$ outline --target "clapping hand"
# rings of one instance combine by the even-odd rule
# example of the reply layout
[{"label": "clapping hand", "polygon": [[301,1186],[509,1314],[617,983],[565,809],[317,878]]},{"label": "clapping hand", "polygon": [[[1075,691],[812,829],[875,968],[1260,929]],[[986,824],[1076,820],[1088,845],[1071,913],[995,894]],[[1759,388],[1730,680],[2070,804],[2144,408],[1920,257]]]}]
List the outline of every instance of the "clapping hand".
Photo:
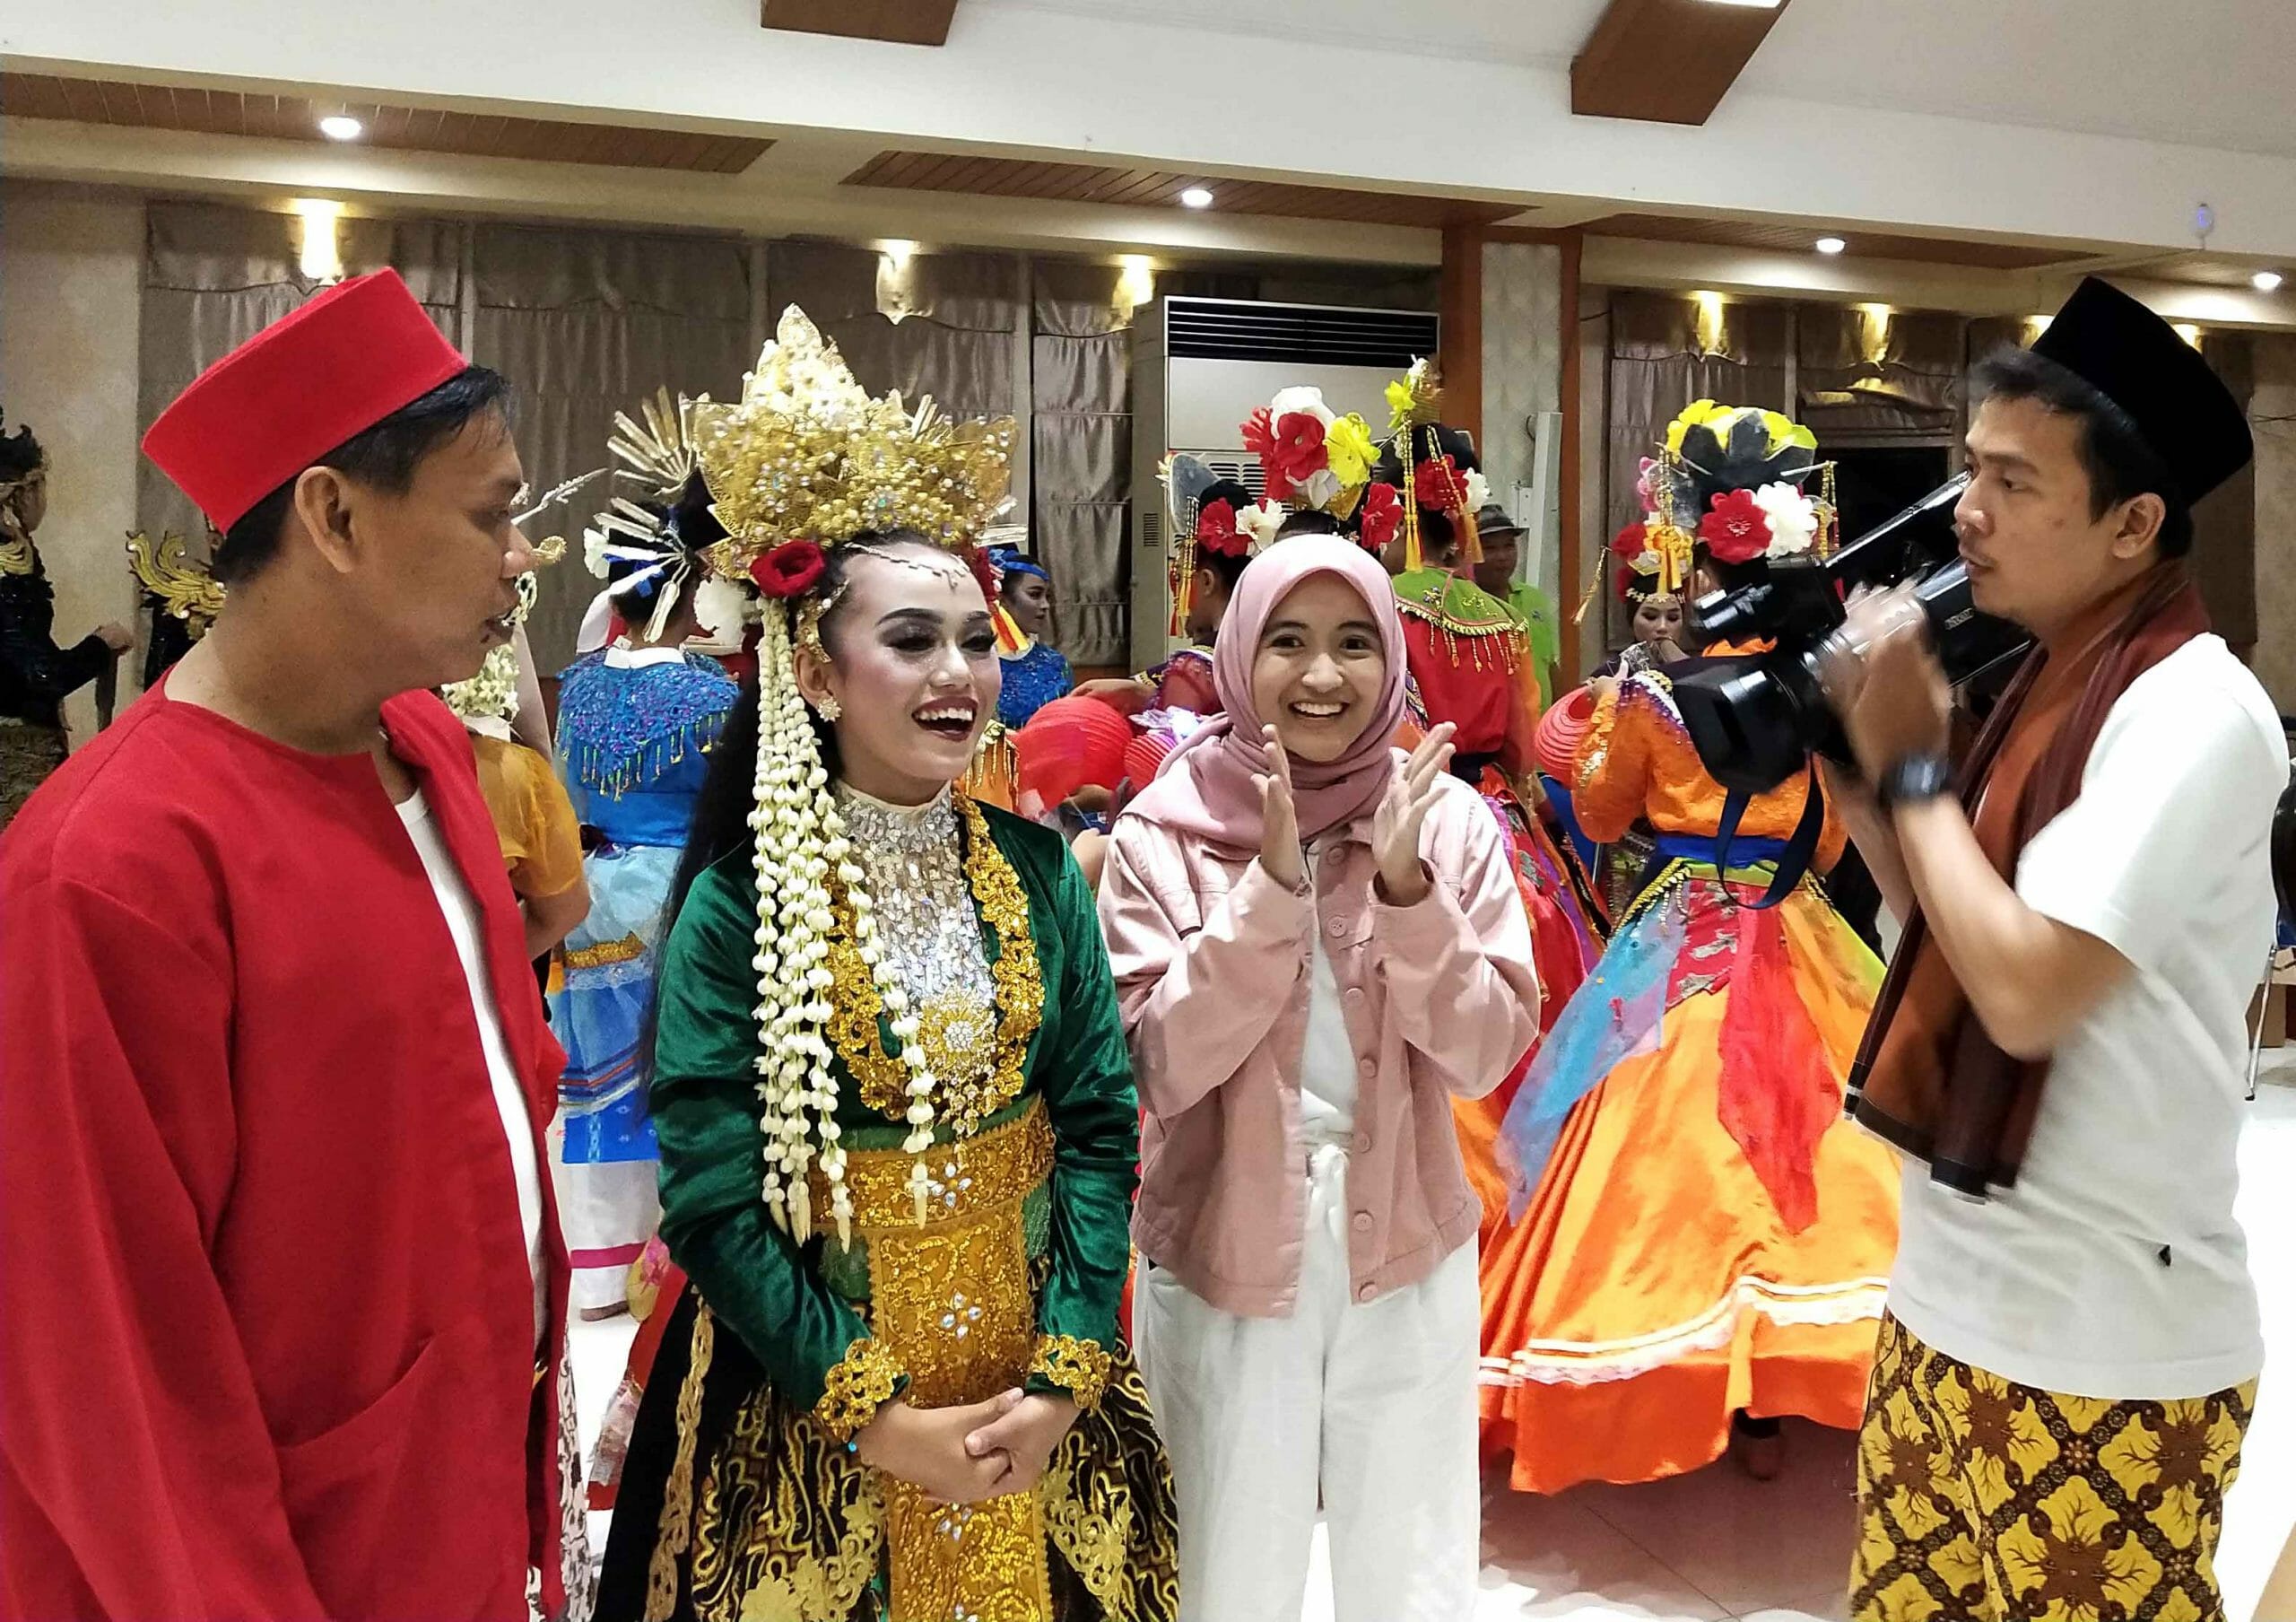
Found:
[{"label": "clapping hand", "polygon": [[1275,727],[1270,724],[1263,728],[1263,763],[1265,770],[1257,779],[1262,795],[1263,836],[1259,862],[1268,876],[1284,888],[1297,891],[1304,884],[1304,862],[1298,829],[1288,759]]},{"label": "clapping hand", "polygon": [[1391,905],[1411,906],[1426,897],[1431,885],[1419,853],[1420,835],[1426,816],[1441,789],[1438,780],[1448,768],[1454,753],[1451,741],[1457,727],[1448,721],[1432,728],[1400,770],[1375,814],[1371,840],[1383,897]]}]

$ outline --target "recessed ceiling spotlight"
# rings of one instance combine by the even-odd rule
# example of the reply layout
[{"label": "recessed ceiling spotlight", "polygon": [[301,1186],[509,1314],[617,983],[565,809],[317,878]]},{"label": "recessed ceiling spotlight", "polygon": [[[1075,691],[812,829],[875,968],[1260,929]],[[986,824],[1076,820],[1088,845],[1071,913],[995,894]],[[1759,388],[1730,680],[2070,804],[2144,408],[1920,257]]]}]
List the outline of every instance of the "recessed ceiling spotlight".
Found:
[{"label": "recessed ceiling spotlight", "polygon": [[1200,185],[1188,187],[1179,194],[1178,199],[1184,206],[1193,209],[1209,208],[1214,201],[1214,194],[1208,188]]},{"label": "recessed ceiling spotlight", "polygon": [[330,139],[341,142],[355,141],[364,134],[364,126],[360,119],[345,115],[334,115],[321,118],[317,123],[318,131]]},{"label": "recessed ceiling spotlight", "polygon": [[2269,293],[2278,291],[2283,283],[2284,277],[2280,271],[2265,268],[2255,273],[2250,279],[2252,286],[2259,292]]},{"label": "recessed ceiling spotlight", "polygon": [[1835,256],[1842,254],[1848,247],[1846,240],[1837,236],[1825,236],[1817,240],[1814,244],[1815,250],[1822,255]]}]

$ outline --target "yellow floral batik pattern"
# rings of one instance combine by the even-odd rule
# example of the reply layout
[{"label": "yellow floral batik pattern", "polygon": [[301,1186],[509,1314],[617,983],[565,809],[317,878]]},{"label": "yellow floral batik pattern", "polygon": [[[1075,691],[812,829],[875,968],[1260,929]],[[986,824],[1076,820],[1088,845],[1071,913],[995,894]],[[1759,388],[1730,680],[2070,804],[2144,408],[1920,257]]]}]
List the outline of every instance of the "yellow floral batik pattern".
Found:
[{"label": "yellow floral batik pattern", "polygon": [[2224,1614],[2213,1568],[2225,1491],[2237,1476],[2256,1383],[2189,1400],[2106,1402],[2019,1385],[1940,1354],[1885,1318],[1859,1448],[1860,1537],[1852,1574],[1852,1615],[1860,1622],[2219,1622]]}]

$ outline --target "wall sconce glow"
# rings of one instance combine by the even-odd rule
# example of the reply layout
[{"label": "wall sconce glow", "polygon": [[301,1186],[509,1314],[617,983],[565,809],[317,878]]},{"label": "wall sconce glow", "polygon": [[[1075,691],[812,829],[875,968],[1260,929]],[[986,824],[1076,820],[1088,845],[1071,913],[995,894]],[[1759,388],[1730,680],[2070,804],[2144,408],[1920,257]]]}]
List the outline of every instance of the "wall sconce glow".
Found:
[{"label": "wall sconce glow", "polygon": [[344,115],[333,115],[321,118],[317,122],[317,127],[322,135],[334,141],[345,142],[357,140],[364,134],[364,125],[358,118]]},{"label": "wall sconce glow", "polygon": [[2283,283],[2284,277],[2281,272],[2270,268],[2256,272],[2250,279],[2251,284],[2258,292],[2270,294],[2279,290]]},{"label": "wall sconce glow", "polygon": [[2039,314],[2027,317],[2024,323],[2027,331],[2029,343],[2047,332],[2053,322],[2054,317],[2048,314]]},{"label": "wall sconce glow", "polygon": [[1709,0],[1712,4],[1732,5],[1748,9],[1776,10],[1783,4],[1785,0]]},{"label": "wall sconce glow", "polygon": [[913,240],[895,239],[883,242],[876,279],[875,301],[878,312],[896,325],[920,310],[914,262],[918,244]]},{"label": "wall sconce glow", "polygon": [[1893,307],[1885,303],[1863,303],[1856,307],[1862,318],[1860,324],[1860,348],[1863,358],[1869,364],[1881,365],[1887,356],[1890,329],[1894,312]]},{"label": "wall sconce glow", "polygon": [[1203,209],[1210,207],[1214,200],[1214,194],[1208,188],[1202,186],[1192,186],[1181,191],[1178,198],[1183,205],[1191,209]]},{"label": "wall sconce glow", "polygon": [[1725,320],[1726,301],[1721,293],[1709,291],[1698,291],[1692,294],[1697,311],[1695,336],[1700,353],[1709,354],[1721,353],[1725,347]]},{"label": "wall sconce glow", "polygon": [[1816,251],[1822,255],[1837,256],[1845,252],[1848,245],[1846,240],[1837,236],[1826,236],[1817,240],[1813,245]]},{"label": "wall sconce glow", "polygon": [[339,249],[338,224],[344,211],[341,204],[328,199],[294,198],[289,205],[301,221],[301,240],[299,251],[299,266],[302,274],[310,280],[331,283],[341,279],[344,269]]},{"label": "wall sconce glow", "polygon": [[1118,259],[1122,269],[1116,289],[1116,297],[1118,303],[1135,309],[1151,301],[1154,295],[1154,264],[1149,257],[1139,255],[1126,255]]},{"label": "wall sconce glow", "polygon": [[2191,323],[2175,323],[2172,329],[2188,344],[2196,349],[2201,348],[2205,330],[2198,325]]}]

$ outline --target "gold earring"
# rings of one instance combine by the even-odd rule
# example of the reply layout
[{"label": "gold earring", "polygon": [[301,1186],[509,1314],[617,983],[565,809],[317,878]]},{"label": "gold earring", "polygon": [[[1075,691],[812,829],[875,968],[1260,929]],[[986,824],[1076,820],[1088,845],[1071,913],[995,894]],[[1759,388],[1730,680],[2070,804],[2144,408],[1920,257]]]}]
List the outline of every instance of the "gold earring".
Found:
[{"label": "gold earring", "polygon": [[823,720],[833,723],[841,719],[842,711],[841,704],[831,695],[825,695],[814,707]]}]

